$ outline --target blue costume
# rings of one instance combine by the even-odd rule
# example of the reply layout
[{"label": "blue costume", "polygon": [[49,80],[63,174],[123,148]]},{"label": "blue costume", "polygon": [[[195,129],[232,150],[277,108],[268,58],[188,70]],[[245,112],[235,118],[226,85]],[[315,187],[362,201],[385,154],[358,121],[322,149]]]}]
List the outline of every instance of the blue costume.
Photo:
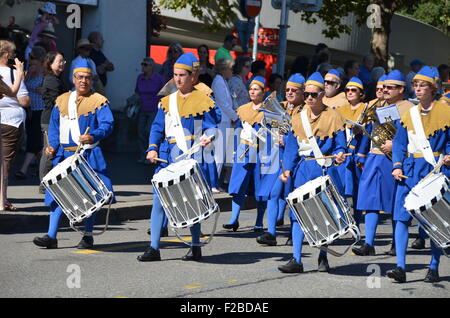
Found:
[{"label": "blue costume", "polygon": [[[194,88],[191,93],[186,97],[182,97],[178,91],[161,99],[157,114],[151,128],[149,139],[149,147],[147,152],[154,150],[158,153],[158,157],[168,161],[168,163],[159,163],[155,173],[174,162],[176,157],[182,152],[178,145],[179,140],[175,138],[176,132],[173,130],[171,122],[167,128],[166,125],[170,119],[169,112],[170,105],[169,102],[171,95],[175,96],[178,110],[178,114],[181,125],[183,129],[186,142],[188,148],[201,137],[204,133],[210,136],[216,133],[217,124],[220,122],[220,115],[217,111],[214,101],[203,92]],[[154,194],[151,215],[151,235],[150,248],[142,255],[137,258],[141,261],[151,261],[160,260],[159,252],[161,232],[163,225],[165,214],[159,198],[155,192]],[[193,72],[198,65],[198,61],[192,53],[187,53],[180,56],[174,66],[175,69],[183,69],[189,72]],[[213,155],[202,151],[193,154],[193,158],[198,161],[205,176],[208,176],[208,164],[213,159]],[[201,230],[200,223],[196,223],[190,229],[192,237],[192,244],[194,253],[200,253],[200,240]],[[198,261],[201,257],[201,253],[193,258],[185,256],[182,260],[188,260],[193,259]]]},{"label": "blue costume", "polygon": [[[88,134],[92,136],[94,145],[107,137],[112,133],[114,120],[110,108],[108,100],[103,96],[97,93],[91,92],[87,95],[76,101],[76,109],[78,120],[79,131],[84,132],[88,126],[90,129]],[[56,99],[55,106],[52,111],[49,126],[49,145],[54,148],[56,152],[52,162],[54,166],[66,159],[74,154],[79,143],[78,140],[74,140],[72,136],[73,132],[72,129],[67,128],[69,119],[70,100],[71,94],[78,94],[74,91],[63,94]],[[111,192],[113,191],[111,181],[108,176],[106,164],[102,151],[99,146],[95,146],[91,149],[85,150],[83,154],[89,164]],[[46,190],[45,199],[45,204],[51,208],[49,228],[47,235],[52,239],[56,239],[60,218],[63,212],[50,193]],[[85,233],[83,239],[87,242],[89,247],[93,244],[92,233],[94,227],[96,213],[84,221],[85,227]],[[82,59],[74,69],[74,75],[78,72],[92,73],[88,63]],[[68,139],[65,141],[63,135],[68,135]],[[61,132],[66,129],[65,133]]]},{"label": "blue costume", "polygon": [[[260,151],[261,141],[256,136],[257,133],[262,133],[260,123],[263,116],[263,111],[253,109],[254,103],[250,103],[242,105],[237,109],[239,120],[236,127],[241,129],[235,130],[241,134],[236,137],[240,140],[235,142],[235,148],[234,161],[228,190],[229,194],[233,196],[232,201],[232,213],[231,218],[228,223],[222,226],[226,229],[233,229],[235,232],[239,226],[238,218],[245,199],[245,195],[248,194],[249,186],[253,184],[254,193],[257,204],[257,214],[254,231],[262,231],[264,214],[266,207],[266,202],[267,198],[258,195],[261,191],[261,181],[262,177],[261,166],[262,165]],[[263,77],[257,76],[252,81],[250,85],[257,84],[264,91],[265,81]],[[265,131],[261,136],[270,140],[268,135]]]},{"label": "blue costume", "polygon": [[[285,199],[292,190],[293,186],[293,182],[291,177],[285,185],[279,177],[283,169],[283,158],[285,146],[272,146],[270,142],[266,143],[268,150],[262,152],[270,155],[268,161],[263,157],[263,165],[262,169],[263,173],[261,182],[260,191],[256,194],[268,198],[267,209],[267,216],[268,232],[257,238],[257,242],[261,244],[276,245],[276,226],[279,220],[283,220],[285,208],[287,203]],[[304,89],[305,80],[303,76],[297,73],[291,76],[285,85],[290,86],[300,89]],[[286,112],[291,118],[301,110],[302,105],[291,105],[287,102],[280,103],[286,110]],[[287,135],[282,136],[284,145],[287,143]],[[278,143],[278,140],[269,139],[270,141]]]},{"label": "blue costume", "polygon": [[[406,254],[408,239],[408,230],[412,217],[404,208],[405,198],[413,187],[433,169],[433,165],[424,158],[424,154],[421,147],[418,147],[416,132],[413,122],[411,112],[418,108],[420,118],[426,138],[429,142],[434,157],[437,163],[441,155],[448,155],[450,151],[450,114],[448,105],[439,101],[435,101],[431,110],[427,113],[422,113],[422,105],[415,106],[403,114],[401,118],[397,133],[393,141],[393,169],[401,169],[403,174],[409,178],[403,180],[398,184],[394,211],[394,219],[396,223],[395,241],[396,245],[397,261],[397,268],[388,272],[388,277],[393,278],[399,282],[406,282]],[[432,256],[427,275],[425,279],[426,282],[436,282],[439,278],[438,273],[438,269],[440,258],[442,252],[431,240],[431,252]],[[436,88],[436,72],[428,66],[424,66],[414,77],[414,81],[422,81],[427,82]],[[441,171],[448,176],[450,175],[448,166],[443,166]]]},{"label": "blue costume", "polygon": [[[392,163],[376,145],[372,144],[370,139],[365,135],[362,138],[361,146],[358,153],[365,158],[360,161],[364,163],[364,168],[361,176],[359,185],[357,209],[361,211],[365,210],[365,244],[360,248],[354,248],[353,251],[356,255],[375,255],[374,243],[376,231],[378,225],[380,210],[389,213],[393,216],[395,195],[397,183],[391,174],[392,168]],[[400,85],[406,88],[405,78],[399,70],[393,70],[384,79],[383,85]],[[413,106],[409,101],[401,100],[396,105],[400,115]],[[368,125],[366,129],[374,138],[379,138],[372,131],[380,123],[371,121]],[[395,252],[394,245],[389,252],[392,256]],[[392,221],[393,233],[395,232],[395,221]],[[396,126],[399,120],[397,120],[391,123]],[[374,107],[379,107],[379,105],[374,105]]]},{"label": "blue costume", "polygon": [[[291,171],[295,189],[309,181],[321,176],[326,172],[327,168],[320,166],[316,160],[306,161],[305,157],[310,156],[312,152],[309,146],[308,138],[304,130],[301,118],[299,112],[292,118],[292,130],[288,133],[285,151],[283,159],[285,171]],[[344,152],[346,148],[344,126],[345,122],[342,116],[334,110],[325,106],[319,117],[315,119],[311,122],[311,108],[306,104],[302,110],[306,112],[311,125],[312,131],[318,145],[323,155],[332,155]],[[280,271],[289,273],[298,272],[303,272],[303,267],[301,260],[302,245],[304,237],[304,233],[291,210],[290,215],[292,224],[293,256],[289,263],[278,267]],[[312,74],[304,86],[313,85],[318,86],[323,91],[323,77],[317,72]],[[324,265],[323,271],[328,271],[328,262],[326,258],[326,252],[321,250],[319,257],[319,266]],[[333,181],[336,181],[332,175]]]}]

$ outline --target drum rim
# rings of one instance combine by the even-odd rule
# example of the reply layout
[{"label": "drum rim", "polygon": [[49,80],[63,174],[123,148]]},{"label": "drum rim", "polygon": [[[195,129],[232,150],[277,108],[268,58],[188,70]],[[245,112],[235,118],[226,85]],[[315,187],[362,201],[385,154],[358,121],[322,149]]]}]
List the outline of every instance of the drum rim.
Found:
[{"label": "drum rim", "polygon": [[443,183],[439,192],[435,196],[423,203],[419,206],[417,205],[411,206],[413,203],[408,204],[408,201],[410,201],[413,199],[407,199],[412,197],[415,193],[412,193],[420,183],[413,187],[411,191],[407,195],[405,198],[404,207],[406,210],[412,213],[420,213],[425,211],[431,208],[435,204],[442,199],[445,193],[449,191],[449,180],[444,174],[440,173],[435,176],[435,180],[443,179]]},{"label": "drum rim", "polygon": [[[187,179],[195,174],[196,169],[200,169],[199,163],[194,159],[186,159],[171,164],[168,166],[162,169],[157,173],[153,176],[151,181],[154,186],[158,188],[163,188],[177,184]],[[192,163],[192,167],[189,170],[182,174],[174,175],[173,179],[163,181],[159,180],[156,179],[158,179],[158,175],[161,176],[161,172],[172,171],[174,171],[169,169],[172,166],[176,164],[180,166],[183,161],[185,164]]]},{"label": "drum rim", "polygon": [[[68,157],[61,162],[60,162],[55,166],[43,177],[42,182],[46,185],[50,186],[57,183],[79,167],[82,162],[80,159],[80,155],[78,155],[74,158],[72,157],[76,155],[71,155],[73,156]],[[58,172],[60,173],[52,175],[52,171]]]}]

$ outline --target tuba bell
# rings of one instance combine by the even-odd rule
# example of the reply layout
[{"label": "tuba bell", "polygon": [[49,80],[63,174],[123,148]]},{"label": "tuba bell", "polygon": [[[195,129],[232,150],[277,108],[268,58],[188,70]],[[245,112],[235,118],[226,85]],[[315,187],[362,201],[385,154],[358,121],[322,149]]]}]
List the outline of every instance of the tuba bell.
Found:
[{"label": "tuba bell", "polygon": [[285,136],[291,129],[291,117],[286,112],[286,111],[276,99],[273,93],[264,100],[260,109],[263,111],[263,117],[261,121],[261,126],[272,134],[274,133],[266,126],[269,125],[273,128],[278,128],[280,133]]}]

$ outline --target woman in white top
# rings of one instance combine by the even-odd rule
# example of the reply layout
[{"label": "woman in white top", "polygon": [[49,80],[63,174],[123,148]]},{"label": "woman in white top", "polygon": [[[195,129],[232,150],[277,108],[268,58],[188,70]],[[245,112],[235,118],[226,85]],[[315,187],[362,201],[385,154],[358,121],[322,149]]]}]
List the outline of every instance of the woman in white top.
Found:
[{"label": "woman in white top", "polygon": [[8,61],[15,58],[15,46],[12,42],[5,40],[0,40],[0,79],[3,82],[0,91],[0,112],[1,134],[1,149],[2,156],[1,160],[0,199],[0,210],[16,211],[15,207],[7,201],[7,186],[9,169],[17,151],[23,129],[23,124],[26,117],[23,107],[29,107],[30,101],[26,88],[22,81],[24,77],[23,64],[17,59],[14,60],[16,70],[11,69],[8,65]]},{"label": "woman in white top", "polygon": [[219,178],[224,163],[231,162],[232,156],[232,150],[228,155],[229,160],[225,161],[227,154],[227,149],[233,149],[233,135],[234,137],[233,129],[236,123],[239,118],[233,106],[233,101],[227,81],[232,77],[232,73],[233,61],[225,59],[218,59],[215,65],[215,69],[218,74],[215,76],[211,87],[214,93],[216,104],[220,109],[222,114],[221,121],[218,126],[221,133],[219,140],[215,142],[215,159]]},{"label": "woman in white top", "polygon": [[251,69],[252,59],[247,56],[241,56],[237,58],[233,67],[233,74],[232,78],[228,82],[230,90],[231,95],[233,100],[233,108],[236,110],[240,106],[246,104],[250,102],[250,98],[246,84],[247,77]]}]

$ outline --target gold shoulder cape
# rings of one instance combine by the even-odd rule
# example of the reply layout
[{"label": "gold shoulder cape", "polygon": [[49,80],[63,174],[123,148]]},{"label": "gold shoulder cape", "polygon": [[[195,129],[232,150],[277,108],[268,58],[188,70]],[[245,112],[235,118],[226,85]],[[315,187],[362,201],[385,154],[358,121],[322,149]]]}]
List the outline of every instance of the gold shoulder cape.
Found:
[{"label": "gold shoulder cape", "polygon": [[[89,113],[94,114],[96,110],[101,108],[108,104],[109,104],[107,98],[100,94],[93,92],[88,96],[83,97],[77,101],[77,110],[78,118],[83,115],[88,117]],[[68,104],[69,98],[72,92],[67,92],[57,97],[55,104],[58,108],[60,113],[62,117],[68,117]]]},{"label": "gold shoulder cape", "polygon": [[292,117],[295,114],[299,112],[303,108],[304,104],[301,104],[293,107],[290,111],[287,109],[288,103],[288,101],[284,101],[279,104],[285,109],[287,114]]},{"label": "gold shoulder cape", "polygon": [[211,96],[213,92],[211,88],[205,84],[201,82],[198,83],[198,84],[194,86],[195,89],[205,94],[209,97]]},{"label": "gold shoulder cape", "polygon": [[[436,101],[431,111],[426,115],[420,115],[426,137],[433,136],[437,131],[442,130],[444,131],[450,127],[450,107],[445,103],[439,102],[441,101]],[[403,113],[400,121],[403,127],[408,131],[412,130],[415,133],[410,114],[410,110]],[[422,107],[419,103],[419,113]]]},{"label": "gold shoulder cape", "polygon": [[[359,118],[363,111],[365,107],[365,103],[360,103],[358,108],[354,110],[351,109],[351,105],[349,103],[347,104],[342,106],[335,110],[342,115],[344,119],[348,119],[353,121],[356,122]],[[348,127],[351,127],[351,125],[347,123]]]},{"label": "gold shoulder cape", "polygon": [[337,109],[348,103],[344,92],[342,92],[331,98],[325,97],[323,99],[323,103],[333,109]]},{"label": "gold shoulder cape", "polygon": [[262,111],[254,110],[253,107],[253,103],[251,102],[241,106],[237,109],[237,113],[239,117],[242,122],[246,122],[251,125],[255,124],[256,123],[260,123],[263,117],[263,113]]},{"label": "gold shoulder cape", "polygon": [[[203,114],[210,111],[214,107],[215,103],[212,99],[200,91],[198,90],[193,90],[186,98],[182,98],[177,92],[177,101],[178,109],[180,117],[188,118],[191,116],[195,117]],[[169,110],[169,94],[161,99],[160,106],[166,114]]]},{"label": "gold shoulder cape", "polygon": [[[337,111],[327,107],[323,110],[319,117],[312,121],[310,120],[311,111],[310,107],[305,105],[304,110],[306,109],[311,125],[312,131],[314,136],[318,136],[322,140],[326,138],[326,137],[331,138],[336,135],[339,130],[344,130],[345,120]],[[300,140],[308,140],[305,131],[304,131],[300,112],[294,115],[292,121],[292,129],[295,136],[300,138]]]}]

